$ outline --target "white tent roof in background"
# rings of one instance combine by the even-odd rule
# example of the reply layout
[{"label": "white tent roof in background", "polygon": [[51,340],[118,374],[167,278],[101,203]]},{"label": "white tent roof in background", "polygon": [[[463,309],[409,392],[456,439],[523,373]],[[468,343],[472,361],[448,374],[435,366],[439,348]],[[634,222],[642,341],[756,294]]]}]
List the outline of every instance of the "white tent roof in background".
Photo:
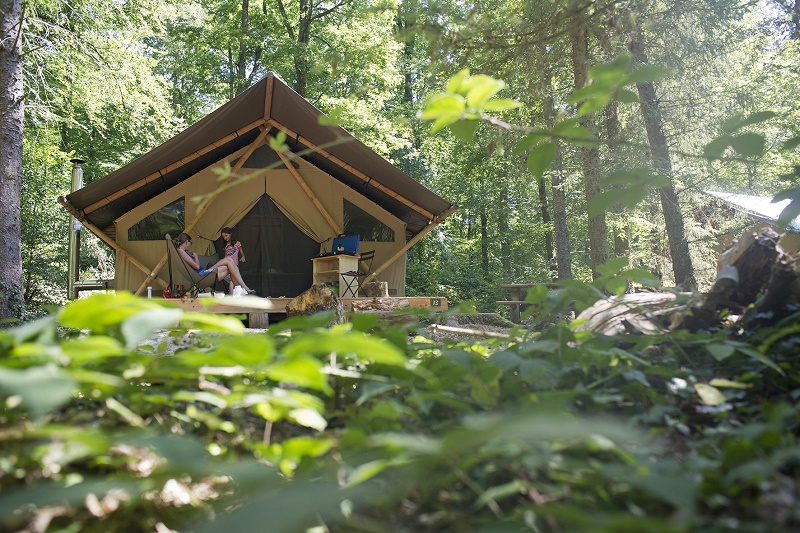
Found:
[{"label": "white tent roof in background", "polygon": [[[785,200],[773,203],[771,197],[739,194],[711,191],[704,191],[710,195],[719,198],[741,209],[745,212],[775,225],[782,211],[790,202],[790,200]],[[789,229],[796,231],[800,231],[800,215],[790,222]]]}]

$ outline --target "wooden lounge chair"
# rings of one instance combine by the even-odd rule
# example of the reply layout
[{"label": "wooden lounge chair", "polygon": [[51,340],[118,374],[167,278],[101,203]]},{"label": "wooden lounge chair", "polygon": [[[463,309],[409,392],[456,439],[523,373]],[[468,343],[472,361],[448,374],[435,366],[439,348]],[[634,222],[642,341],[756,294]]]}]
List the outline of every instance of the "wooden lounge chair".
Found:
[{"label": "wooden lounge chair", "polygon": [[[169,278],[169,285],[170,291],[177,284],[182,284],[186,286],[186,291],[192,298],[196,298],[201,291],[209,288],[212,295],[215,293],[217,278],[217,270],[213,269],[206,275],[202,276],[185,262],[178,252],[170,235],[166,233],[165,237],[166,241]],[[203,264],[203,256],[199,256],[201,261],[201,267]]]}]

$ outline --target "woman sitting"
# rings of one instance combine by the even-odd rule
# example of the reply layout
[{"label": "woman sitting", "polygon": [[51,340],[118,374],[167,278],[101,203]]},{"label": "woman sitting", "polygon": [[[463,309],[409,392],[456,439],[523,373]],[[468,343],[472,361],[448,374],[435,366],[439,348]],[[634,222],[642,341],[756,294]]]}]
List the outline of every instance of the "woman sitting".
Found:
[{"label": "woman sitting", "polygon": [[231,257],[227,256],[214,263],[210,268],[204,268],[200,265],[197,253],[187,251],[192,243],[191,237],[185,233],[180,233],[175,240],[175,246],[179,254],[186,264],[202,276],[209,274],[212,270],[216,270],[216,276],[217,280],[224,280],[226,276],[230,276],[235,285],[239,285],[249,294],[253,294],[256,292],[249,288],[243,280],[238,267],[234,262]]}]

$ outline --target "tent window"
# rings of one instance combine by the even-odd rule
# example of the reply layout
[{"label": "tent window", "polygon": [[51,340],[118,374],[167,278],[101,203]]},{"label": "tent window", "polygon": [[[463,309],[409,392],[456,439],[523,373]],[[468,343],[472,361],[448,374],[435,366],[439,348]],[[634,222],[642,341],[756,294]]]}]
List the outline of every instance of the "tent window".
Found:
[{"label": "tent window", "polygon": [[128,241],[163,240],[165,234],[169,233],[174,236],[184,231],[185,225],[185,198],[183,197],[178,200],[168,205],[149,215],[129,228],[128,233]]},{"label": "tent window", "polygon": [[345,233],[354,233],[359,234],[362,241],[381,242],[394,242],[395,238],[395,232],[389,227],[378,220],[373,216],[347,200],[343,199],[343,209],[344,229]]}]

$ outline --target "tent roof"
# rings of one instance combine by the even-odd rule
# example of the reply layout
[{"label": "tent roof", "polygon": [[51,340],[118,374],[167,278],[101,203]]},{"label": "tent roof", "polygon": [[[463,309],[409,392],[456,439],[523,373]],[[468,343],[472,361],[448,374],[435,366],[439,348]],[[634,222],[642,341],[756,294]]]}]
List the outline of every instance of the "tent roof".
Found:
[{"label": "tent roof", "polygon": [[322,113],[288,86],[275,73],[269,73],[266,77],[235,98],[171,139],[116,171],[68,195],[66,200],[82,218],[102,230],[108,229],[118,217],[192,176],[199,171],[253,143],[264,128],[270,129],[270,136],[284,130],[290,150],[374,202],[406,223],[409,233],[417,234],[430,223],[444,219],[455,207],[388,162],[340,127],[320,125],[319,120]]},{"label": "tent roof", "polygon": [[[711,191],[704,191],[708,194],[717,198],[721,199],[730,204],[737,207],[748,214],[772,224],[776,224],[779,217],[784,208],[790,203],[790,199],[777,202],[773,202],[771,197],[758,196]],[[787,229],[795,231],[800,231],[800,216],[792,220],[789,224]]]}]

